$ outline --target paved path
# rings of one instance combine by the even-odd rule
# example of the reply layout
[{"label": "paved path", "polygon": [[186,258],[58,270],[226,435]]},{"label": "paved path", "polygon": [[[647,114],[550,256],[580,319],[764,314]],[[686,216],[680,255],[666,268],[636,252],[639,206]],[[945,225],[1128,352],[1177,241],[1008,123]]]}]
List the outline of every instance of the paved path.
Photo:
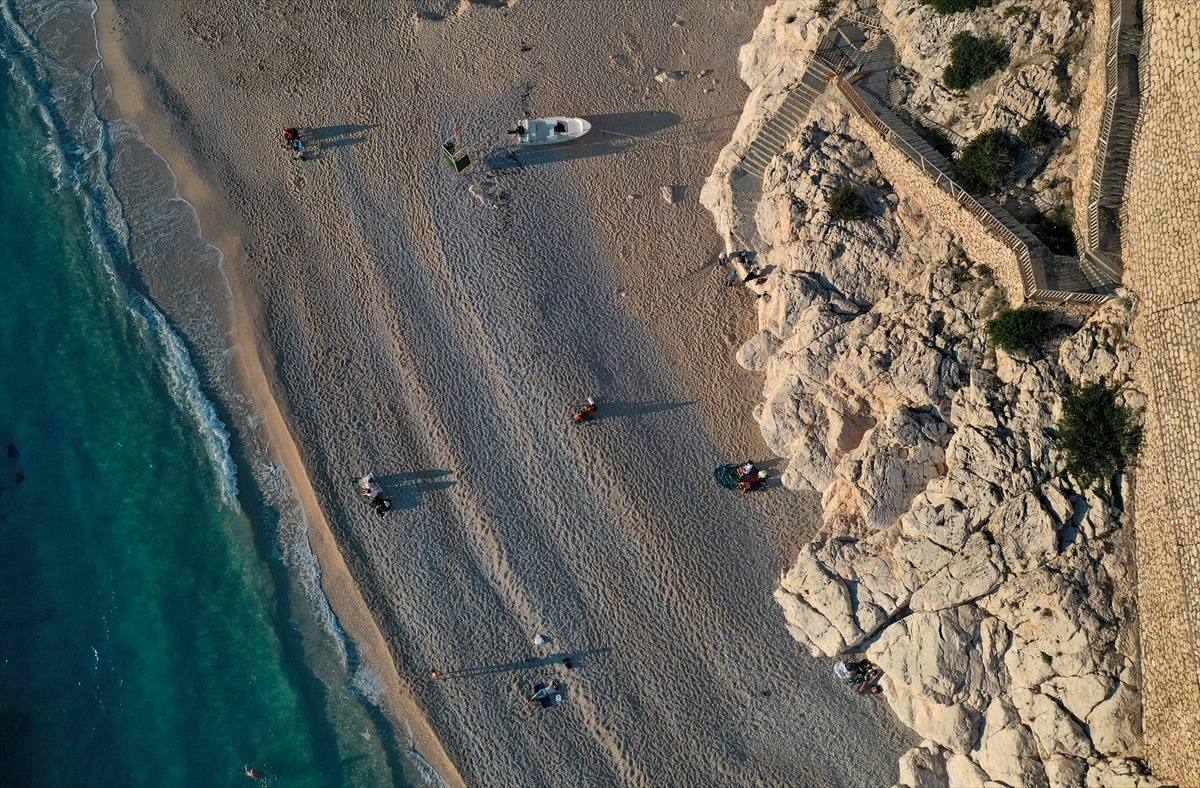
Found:
[{"label": "paved path", "polygon": [[1125,214],[1125,261],[1127,282],[1139,297],[1136,329],[1143,352],[1137,383],[1149,397],[1134,503],[1137,539],[1142,650],[1144,723],[1149,761],[1157,777],[1189,786],[1200,785],[1200,762],[1193,737],[1200,728],[1200,419],[1200,218],[1200,133],[1192,119],[1200,102],[1200,62],[1196,43],[1200,30],[1200,8],[1193,4],[1158,2],[1145,4],[1151,14],[1149,52],[1137,137],[1130,163]]}]

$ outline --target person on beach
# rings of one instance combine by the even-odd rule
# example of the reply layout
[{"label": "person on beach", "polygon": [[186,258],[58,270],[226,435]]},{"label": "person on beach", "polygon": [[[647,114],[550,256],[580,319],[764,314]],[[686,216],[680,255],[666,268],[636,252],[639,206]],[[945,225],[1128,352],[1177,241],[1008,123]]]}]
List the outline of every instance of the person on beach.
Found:
[{"label": "person on beach", "polygon": [[573,414],[573,419],[574,423],[580,423],[594,419],[596,417],[598,410],[593,398],[589,397],[585,406]]},{"label": "person on beach", "polygon": [[305,161],[303,141],[296,139],[293,144],[292,148],[294,151],[296,160]]},{"label": "person on beach", "polygon": [[282,133],[286,146],[299,140],[299,131],[295,128],[285,128]]},{"label": "person on beach", "polygon": [[743,283],[749,282],[762,277],[764,270],[760,267],[754,266],[743,279]]},{"label": "person on beach", "polygon": [[862,682],[857,691],[859,695],[869,691],[873,694],[878,694],[881,690],[878,686],[878,680],[882,677],[883,671],[876,666],[871,665],[866,672]]},{"label": "person on beach", "polygon": [[440,673],[437,669],[430,669],[430,678],[435,681],[440,681],[442,677]]}]

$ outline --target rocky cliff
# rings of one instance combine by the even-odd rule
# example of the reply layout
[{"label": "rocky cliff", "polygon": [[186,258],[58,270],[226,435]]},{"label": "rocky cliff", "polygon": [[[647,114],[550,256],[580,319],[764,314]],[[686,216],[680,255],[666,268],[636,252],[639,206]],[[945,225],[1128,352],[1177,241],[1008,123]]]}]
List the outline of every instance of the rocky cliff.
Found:
[{"label": "rocky cliff", "polygon": [[[1055,339],[1044,353],[1026,357],[994,350],[983,326],[1010,298],[992,271],[968,258],[955,228],[934,225],[907,184],[887,182],[866,143],[853,135],[847,110],[828,93],[767,168],[755,220],[768,275],[757,303],[760,330],[737,353],[738,364],[763,375],[764,395],[754,414],[769,448],[787,460],[784,485],[821,495],[827,529],[804,548],[775,591],[790,633],[817,657],[862,652],[885,670],[884,696],[897,716],[926,740],[901,761],[902,786],[1157,786],[1138,761],[1141,719],[1131,529],[1123,510],[1126,480],[1120,475],[1104,490],[1086,490],[1067,475],[1053,441],[1064,395],[1071,385],[1102,379],[1126,385],[1138,351],[1126,337],[1131,305],[1121,298],[1093,312],[1057,313]],[[823,27],[812,3],[780,0],[742,53],[743,76],[753,89],[742,123],[701,195],[724,231],[734,225],[728,175],[770,114],[800,72]],[[883,7],[915,85],[934,84],[943,64],[936,43],[964,25],[1010,22],[1007,34],[1037,48],[1072,40],[1072,11],[1063,3],[1029,3],[1036,9],[1006,16],[1001,6],[945,20],[908,1]],[[1015,101],[1012,79],[1031,95],[1014,117],[1052,106],[1051,90],[1018,66],[995,79],[979,123],[999,124]],[[871,210],[863,221],[837,222],[826,205],[831,192],[851,185]],[[1141,406],[1142,394],[1126,386],[1126,403]]]}]

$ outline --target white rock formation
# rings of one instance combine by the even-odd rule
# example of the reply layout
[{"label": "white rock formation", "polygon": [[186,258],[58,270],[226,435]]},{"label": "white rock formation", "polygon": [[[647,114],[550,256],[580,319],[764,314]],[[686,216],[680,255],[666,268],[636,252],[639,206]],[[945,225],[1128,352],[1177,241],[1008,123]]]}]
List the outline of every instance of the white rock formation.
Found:
[{"label": "white rock formation", "polygon": [[[867,145],[851,136],[845,109],[827,97],[766,171],[756,221],[770,273],[758,304],[759,331],[736,354],[739,365],[763,376],[764,399],[754,412],[768,446],[788,462],[781,481],[789,488],[821,495],[827,531],[804,548],[775,591],[790,633],[817,657],[860,650],[884,669],[883,694],[898,718],[926,740],[900,760],[902,786],[1157,786],[1137,763],[1140,713],[1129,533],[1123,526],[1121,476],[1108,491],[1084,491],[1063,474],[1053,433],[1068,385],[1102,379],[1126,383],[1137,351],[1124,339],[1130,318],[1126,301],[1114,301],[1090,315],[1061,314],[1057,340],[1043,357],[1029,358],[991,349],[983,325],[1007,298],[988,270],[966,259],[952,229],[933,226],[903,185],[884,181]],[[887,0],[883,9],[915,86],[907,101],[924,100],[959,128],[1016,127],[1044,107],[1055,122],[1070,123],[1069,110],[1046,95],[1061,84],[1046,56],[1078,33],[1085,19],[1060,0],[1030,0],[1025,11],[1003,16],[1004,5],[944,18],[912,0]],[[733,226],[727,173],[783,96],[786,75],[799,76],[825,23],[812,17],[813,3],[783,0],[771,7],[742,56],[743,76],[753,89],[741,124],[701,195],[723,231]],[[960,98],[936,92],[950,37],[961,29],[1003,35],[1036,55],[973,92],[969,103],[981,109],[967,118]],[[843,184],[852,186],[871,209],[864,221],[839,224],[829,213],[826,199]],[[1126,389],[1125,402],[1140,406],[1142,394]]]}]

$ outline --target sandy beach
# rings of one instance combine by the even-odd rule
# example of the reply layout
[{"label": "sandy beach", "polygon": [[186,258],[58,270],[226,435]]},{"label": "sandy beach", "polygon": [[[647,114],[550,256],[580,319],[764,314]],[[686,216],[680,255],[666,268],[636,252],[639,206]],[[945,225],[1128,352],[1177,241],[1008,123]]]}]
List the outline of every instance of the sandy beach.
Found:
[{"label": "sandy beach", "polygon": [[[259,402],[280,464],[289,469],[306,507],[326,591],[344,627],[378,675],[389,712],[448,785],[676,785],[881,786],[895,782],[897,755],[913,744],[879,699],[854,696],[787,634],[772,592],[782,571],[819,526],[819,499],[774,487],[761,495],[735,496],[712,483],[714,465],[768,456],[750,413],[759,383],[733,362],[733,353],[755,330],[753,295],[721,286],[718,238],[696,195],[739,117],[746,90],[737,77],[737,47],[748,40],[765,3],[593,4],[531,0],[513,3],[189,3],[105,0],[98,18],[105,65],[121,110],[173,164],[183,195],[198,206],[207,239],[221,247],[237,301],[246,387]],[[585,115],[595,129],[579,143],[511,157],[504,132],[518,117]],[[398,510],[381,520],[359,501],[349,480],[368,471],[381,478]],[[458,125],[476,163],[457,175],[438,156],[439,142]],[[564,703],[551,711],[532,711],[522,700],[536,682],[555,678],[564,684]],[[297,162],[278,143],[283,126],[303,128],[311,161]],[[575,427],[569,414],[590,395],[601,403],[597,422]],[[472,187],[508,195],[496,208],[473,196]],[[659,197],[662,186],[674,186],[675,205]]]}]

